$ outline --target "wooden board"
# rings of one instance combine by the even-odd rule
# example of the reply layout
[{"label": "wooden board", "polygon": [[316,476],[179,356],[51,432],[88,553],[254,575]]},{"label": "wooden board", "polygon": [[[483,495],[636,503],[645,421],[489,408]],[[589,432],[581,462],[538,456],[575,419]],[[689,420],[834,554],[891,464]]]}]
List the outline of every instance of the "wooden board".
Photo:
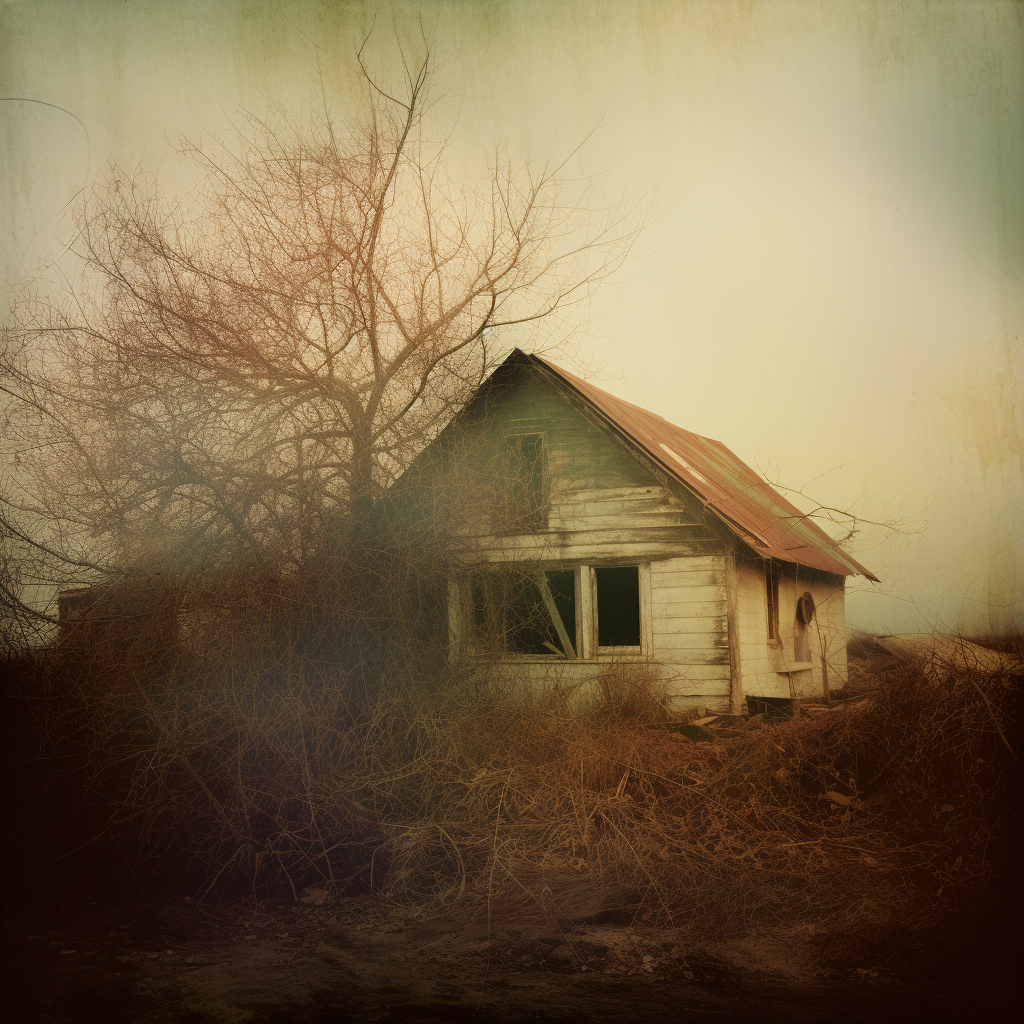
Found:
[{"label": "wooden board", "polygon": [[723,588],[719,593],[706,596],[704,600],[684,601],[666,601],[664,595],[678,596],[677,592],[664,590],[651,590],[654,601],[655,616],[666,620],[687,619],[711,616],[724,616],[726,612],[726,595]]},{"label": "wooden board", "polygon": [[726,613],[724,612],[704,616],[667,618],[654,614],[652,624],[653,636],[665,640],[677,635],[706,635],[717,643],[722,637],[726,637],[728,630]]},{"label": "wooden board", "polygon": [[654,652],[654,659],[666,665],[695,666],[700,665],[724,665],[728,671],[729,659],[728,644],[718,647],[705,646],[688,649],[677,646],[656,648]]},{"label": "wooden board", "polygon": [[[697,587],[725,587],[725,571],[717,569],[705,570],[695,568],[690,570],[660,570],[656,565],[652,565],[652,587],[656,589],[686,588]],[[688,560],[695,562],[712,562],[716,560],[715,556],[707,557],[698,556]],[[672,558],[673,562],[679,561]]]}]

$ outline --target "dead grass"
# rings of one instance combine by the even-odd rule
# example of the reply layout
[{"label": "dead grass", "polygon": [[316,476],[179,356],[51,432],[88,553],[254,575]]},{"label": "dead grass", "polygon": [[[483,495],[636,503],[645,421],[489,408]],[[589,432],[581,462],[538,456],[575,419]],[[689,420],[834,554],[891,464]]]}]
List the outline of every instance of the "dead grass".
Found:
[{"label": "dead grass", "polygon": [[[558,686],[540,692],[499,682],[493,666],[464,664],[414,675],[421,647],[379,665],[373,687],[353,648],[316,646],[338,627],[333,619],[309,634],[301,600],[288,605],[298,610],[288,626],[268,632],[257,616],[233,615],[231,641],[198,660],[177,646],[174,656],[136,638],[117,658],[95,646],[50,672],[44,718],[61,771],[89,781],[83,796],[111,808],[110,832],[154,881],[185,865],[195,895],[251,888],[288,895],[322,882],[351,893],[371,889],[390,900],[497,928],[598,920],[643,921],[714,940],[762,923],[814,922],[828,956],[877,955],[909,945],[907,937],[952,931],[970,940],[1004,901],[1018,835],[1022,678],[1005,673],[929,675],[861,641],[850,649],[858,693],[777,723],[723,719],[711,726],[716,742],[694,742],[670,726],[653,676],[638,667],[609,672],[589,705]],[[262,646],[244,643],[250,627]]]},{"label": "dead grass", "polygon": [[475,677],[467,667],[442,681],[395,676],[355,699],[342,664],[288,658],[289,645],[262,665],[230,657],[156,671],[89,667],[54,680],[53,736],[67,746],[115,808],[112,828],[151,866],[189,857],[199,895],[241,883],[295,893],[313,881],[373,890],[396,902],[457,913],[490,926],[572,922],[597,916],[674,926],[708,939],[736,933],[759,921],[817,920],[837,952],[904,941],[907,931],[926,932],[970,908],[991,907],[1010,863],[1020,784],[1021,679],[1008,675],[928,677],[905,664],[879,658],[868,697],[837,702],[778,723],[725,720],[713,743],[695,743],[664,725],[665,713],[651,677],[635,670],[610,673],[589,707],[557,688],[541,693],[499,685],[485,667]]}]

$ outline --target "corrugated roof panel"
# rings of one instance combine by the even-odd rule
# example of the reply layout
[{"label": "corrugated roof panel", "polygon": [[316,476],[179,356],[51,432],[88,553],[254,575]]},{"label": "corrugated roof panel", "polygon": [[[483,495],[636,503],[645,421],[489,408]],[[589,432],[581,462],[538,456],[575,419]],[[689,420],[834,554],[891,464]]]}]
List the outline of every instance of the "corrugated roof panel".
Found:
[{"label": "corrugated roof panel", "polygon": [[540,357],[531,354],[525,358],[579,394],[618,430],[693,492],[742,539],[763,557],[771,557],[842,575],[858,573],[876,582],[877,578],[846,553],[830,536],[763,480],[723,444],[673,425],[662,417],[613,396]]}]

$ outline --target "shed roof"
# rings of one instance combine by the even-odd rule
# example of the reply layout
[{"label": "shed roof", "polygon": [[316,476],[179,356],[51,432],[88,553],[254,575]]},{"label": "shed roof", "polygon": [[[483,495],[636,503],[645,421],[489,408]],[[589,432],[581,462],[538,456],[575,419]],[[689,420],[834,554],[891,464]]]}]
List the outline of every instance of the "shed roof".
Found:
[{"label": "shed roof", "polygon": [[538,356],[516,350],[503,365],[531,364],[561,389],[582,399],[612,431],[653,460],[672,477],[692,492],[737,536],[762,557],[770,557],[841,575],[860,574],[878,583],[874,575],[852,558],[807,515],[796,508],[720,442],[682,429],[654,413],[611,395]]}]

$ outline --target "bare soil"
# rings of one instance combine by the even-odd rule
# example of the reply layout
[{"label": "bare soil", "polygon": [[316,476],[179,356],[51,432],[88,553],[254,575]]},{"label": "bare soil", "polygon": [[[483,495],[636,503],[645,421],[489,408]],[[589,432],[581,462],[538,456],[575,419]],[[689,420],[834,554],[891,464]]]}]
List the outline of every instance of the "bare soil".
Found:
[{"label": "bare soil", "polygon": [[371,898],[343,898],[324,893],[323,903],[239,899],[199,905],[182,900],[131,905],[93,904],[42,905],[23,899],[6,909],[3,1020],[27,1024],[320,1024],[335,1021],[371,1022],[582,1021],[828,1021],[1013,1020],[1011,998],[971,987],[953,976],[943,988],[913,984],[888,975],[883,965],[821,967],[814,926],[763,929],[719,944],[689,944],[681,934],[630,923],[590,923],[530,932],[427,916]]}]

